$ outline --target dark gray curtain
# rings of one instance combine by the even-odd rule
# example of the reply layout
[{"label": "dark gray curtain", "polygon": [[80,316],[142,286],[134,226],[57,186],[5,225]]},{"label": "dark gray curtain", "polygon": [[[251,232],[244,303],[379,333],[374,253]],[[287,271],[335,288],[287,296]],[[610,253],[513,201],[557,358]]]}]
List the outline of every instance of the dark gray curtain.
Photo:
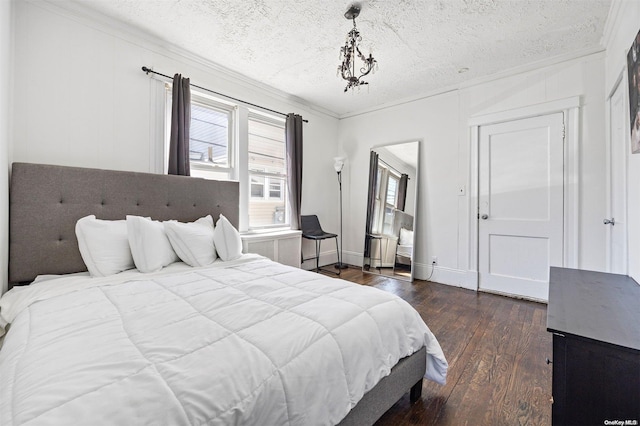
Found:
[{"label": "dark gray curtain", "polygon": [[291,214],[291,228],[296,230],[300,229],[301,219],[302,176],[303,158],[303,121],[301,116],[293,113],[287,114],[285,129],[286,151],[287,163],[288,186]]},{"label": "dark gray curtain", "polygon": [[370,159],[368,191],[368,197],[366,217],[366,233],[365,240],[364,257],[370,257],[370,250],[371,240],[369,236],[371,234],[373,222],[376,196],[375,192],[377,185],[378,155],[375,151],[370,151]]},{"label": "dark gray curtain", "polygon": [[397,209],[403,211],[404,211],[406,202],[407,189],[408,181],[408,174],[402,174],[399,184],[398,193],[398,204]]},{"label": "dark gray curtain", "polygon": [[191,107],[190,82],[188,78],[184,78],[179,74],[175,74],[173,79],[172,96],[172,105],[171,128],[168,169],[168,174],[190,176],[189,148]]}]

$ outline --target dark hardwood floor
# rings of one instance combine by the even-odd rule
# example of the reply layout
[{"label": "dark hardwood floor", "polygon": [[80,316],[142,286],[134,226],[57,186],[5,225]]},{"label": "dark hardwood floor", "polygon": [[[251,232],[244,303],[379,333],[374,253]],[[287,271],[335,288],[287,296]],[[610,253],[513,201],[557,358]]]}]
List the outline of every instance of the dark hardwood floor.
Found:
[{"label": "dark hardwood floor", "polygon": [[424,379],[422,399],[410,405],[408,393],[377,422],[375,426],[424,425],[551,425],[551,365],[546,364],[546,358],[552,356],[551,335],[546,330],[546,305],[453,287],[433,282],[417,280],[411,283],[372,274],[365,274],[353,266],[342,272],[341,278],[394,293],[406,300],[418,311],[439,341],[449,364],[447,383],[444,387]]}]

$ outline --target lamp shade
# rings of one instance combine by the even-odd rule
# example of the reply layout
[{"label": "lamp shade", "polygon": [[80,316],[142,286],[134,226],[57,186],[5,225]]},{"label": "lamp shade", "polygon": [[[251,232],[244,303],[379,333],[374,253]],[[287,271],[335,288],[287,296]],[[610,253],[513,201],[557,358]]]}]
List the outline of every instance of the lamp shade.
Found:
[{"label": "lamp shade", "polygon": [[335,157],[334,160],[334,167],[335,171],[339,173],[343,168],[345,162],[345,158],[343,157]]}]

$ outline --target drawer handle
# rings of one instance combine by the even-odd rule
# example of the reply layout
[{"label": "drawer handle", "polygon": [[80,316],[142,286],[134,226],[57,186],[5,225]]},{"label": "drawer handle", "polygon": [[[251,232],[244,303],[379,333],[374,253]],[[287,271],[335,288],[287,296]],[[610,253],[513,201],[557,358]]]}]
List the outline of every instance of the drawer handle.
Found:
[{"label": "drawer handle", "polygon": [[546,359],[546,363],[547,365],[553,363],[548,357]]}]

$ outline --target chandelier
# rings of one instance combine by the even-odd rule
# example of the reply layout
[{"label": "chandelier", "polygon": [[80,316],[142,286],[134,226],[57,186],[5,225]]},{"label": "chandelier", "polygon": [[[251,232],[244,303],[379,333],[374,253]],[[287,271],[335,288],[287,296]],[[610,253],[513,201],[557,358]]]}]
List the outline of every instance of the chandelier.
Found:
[{"label": "chandelier", "polygon": [[[369,83],[361,79],[372,71],[374,74],[377,69],[377,61],[372,57],[371,52],[367,58],[362,53],[358,44],[363,40],[356,26],[355,18],[359,15],[361,8],[360,4],[354,3],[344,15],[346,19],[353,19],[353,28],[347,35],[345,44],[340,50],[340,58],[342,62],[338,67],[338,75],[348,82],[343,92],[361,86]],[[357,58],[362,62],[362,66],[357,67],[356,62]],[[357,74],[357,69],[359,72],[359,77]]]}]

